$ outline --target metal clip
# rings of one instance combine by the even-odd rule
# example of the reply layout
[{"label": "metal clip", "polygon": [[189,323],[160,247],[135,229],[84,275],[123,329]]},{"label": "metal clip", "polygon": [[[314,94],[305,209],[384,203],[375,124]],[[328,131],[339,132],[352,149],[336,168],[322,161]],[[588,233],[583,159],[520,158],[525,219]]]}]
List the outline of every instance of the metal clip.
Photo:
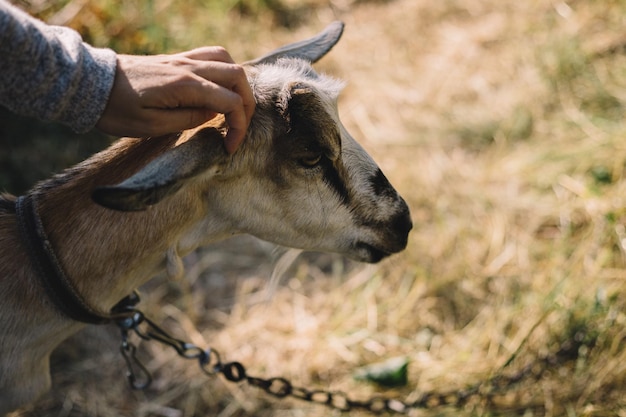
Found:
[{"label": "metal clip", "polygon": [[144,365],[140,362],[136,356],[136,348],[134,345],[123,338],[120,348],[121,353],[127,365],[127,376],[130,386],[135,390],[144,390],[150,386],[152,382],[152,376]]}]

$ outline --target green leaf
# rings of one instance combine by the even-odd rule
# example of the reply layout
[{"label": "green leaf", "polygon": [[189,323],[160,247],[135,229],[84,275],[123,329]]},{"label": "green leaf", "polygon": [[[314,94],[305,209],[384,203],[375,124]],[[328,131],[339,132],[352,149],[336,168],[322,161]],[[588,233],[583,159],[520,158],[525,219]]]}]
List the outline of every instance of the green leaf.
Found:
[{"label": "green leaf", "polygon": [[375,383],[382,386],[389,387],[405,386],[408,382],[408,368],[409,360],[405,357],[395,357],[382,362],[373,364],[357,369],[354,374],[354,378],[357,380],[363,380]]}]

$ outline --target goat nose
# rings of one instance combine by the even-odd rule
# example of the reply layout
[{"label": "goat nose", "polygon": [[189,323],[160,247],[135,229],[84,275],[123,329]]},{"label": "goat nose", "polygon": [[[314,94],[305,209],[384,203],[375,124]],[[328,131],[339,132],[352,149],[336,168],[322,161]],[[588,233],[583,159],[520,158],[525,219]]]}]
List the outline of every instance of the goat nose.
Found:
[{"label": "goat nose", "polygon": [[413,223],[408,208],[404,211],[394,219],[393,224],[394,229],[399,232],[404,232],[408,234],[413,227]]},{"label": "goat nose", "polygon": [[393,252],[396,252],[402,250],[407,246],[408,242],[408,236],[410,231],[413,227],[413,223],[407,206],[406,208],[391,219],[390,230],[393,236],[393,244],[394,248]]},{"label": "goat nose", "polygon": [[403,231],[407,233],[413,228],[413,224],[409,208],[405,201],[401,197],[401,211],[396,217],[393,222],[395,230],[399,231]]}]

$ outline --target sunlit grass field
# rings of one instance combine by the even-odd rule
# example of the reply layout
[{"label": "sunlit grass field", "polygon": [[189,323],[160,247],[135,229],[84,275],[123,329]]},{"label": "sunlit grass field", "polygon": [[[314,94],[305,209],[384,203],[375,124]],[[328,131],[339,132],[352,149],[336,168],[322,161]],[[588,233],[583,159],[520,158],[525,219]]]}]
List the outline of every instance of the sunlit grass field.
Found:
[{"label": "sunlit grass field", "polygon": [[[126,53],[165,53],[206,45],[224,45],[239,62],[315,33],[336,18],[347,22],[343,39],[317,68],[348,82],[339,104],[344,124],[374,157],[409,204],[415,226],[407,250],[377,265],[362,265],[328,254],[305,254],[297,259],[274,286],[268,284],[281,250],[246,236],[202,250],[187,257],[187,277],[176,283],[160,276],[144,287],[142,309],[177,336],[218,350],[224,359],[241,361],[253,376],[283,376],[304,387],[345,391],[355,400],[377,395],[413,401],[425,392],[455,392],[502,374],[512,375],[570,340],[581,344],[571,359],[551,366],[537,378],[528,378],[490,395],[488,387],[465,405],[410,411],[409,415],[512,416],[626,416],[626,168],[626,1],[394,0],[340,0],[114,1],[110,0],[57,2],[31,1],[25,8],[51,22],[73,26],[90,42]],[[296,400],[277,400],[254,388],[208,377],[166,347],[143,342],[139,355],[154,375],[154,384],[144,392],[129,391],[115,329],[91,327],[62,345],[52,361],[54,390],[20,416],[220,416],[340,416],[342,412]],[[408,384],[390,388],[354,379],[359,368],[397,357],[408,359]],[[64,150],[62,166],[82,157],[111,139],[100,137],[67,137],[53,129],[50,140]],[[19,166],[4,176],[31,171],[27,157]],[[0,132],[21,132],[8,122]],[[39,133],[35,142],[32,148],[46,143]]]}]

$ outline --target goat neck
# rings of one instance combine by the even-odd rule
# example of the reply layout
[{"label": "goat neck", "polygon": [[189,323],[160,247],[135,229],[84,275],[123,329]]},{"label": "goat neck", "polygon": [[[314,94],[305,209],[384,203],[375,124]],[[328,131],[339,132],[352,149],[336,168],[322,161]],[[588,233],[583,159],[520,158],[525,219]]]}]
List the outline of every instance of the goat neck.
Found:
[{"label": "goat neck", "polygon": [[96,155],[60,177],[44,184],[36,190],[42,222],[52,245],[67,274],[86,301],[98,311],[108,311],[118,301],[165,267],[173,276],[179,273],[178,241],[204,214],[203,205],[191,185],[186,192],[143,211],[126,213],[104,208],[94,203],[86,190],[92,190],[103,184],[115,183],[127,177],[169,148],[176,146],[181,140],[175,136],[143,140],[125,139],[108,150]]},{"label": "goat neck", "polygon": [[[61,266],[76,290],[93,310],[106,313],[121,299],[165,267],[169,273],[175,275],[182,272],[177,244],[181,236],[201,217],[202,205],[199,198],[193,199],[193,185],[173,203],[172,199],[142,212],[123,213],[101,207],[93,202],[88,191],[100,185],[120,181],[182,139],[176,136],[143,139],[124,139],[73,168],[37,186],[30,192],[38,200],[38,213],[51,245]],[[0,244],[5,249],[0,255],[0,294],[5,294],[0,312],[0,355],[3,359],[0,363],[0,415],[35,398],[50,387],[49,356],[59,343],[79,330],[84,324],[69,319],[60,312],[45,292],[30,262],[27,249],[18,229],[14,210],[7,209],[14,198],[3,196],[0,207]]]}]

